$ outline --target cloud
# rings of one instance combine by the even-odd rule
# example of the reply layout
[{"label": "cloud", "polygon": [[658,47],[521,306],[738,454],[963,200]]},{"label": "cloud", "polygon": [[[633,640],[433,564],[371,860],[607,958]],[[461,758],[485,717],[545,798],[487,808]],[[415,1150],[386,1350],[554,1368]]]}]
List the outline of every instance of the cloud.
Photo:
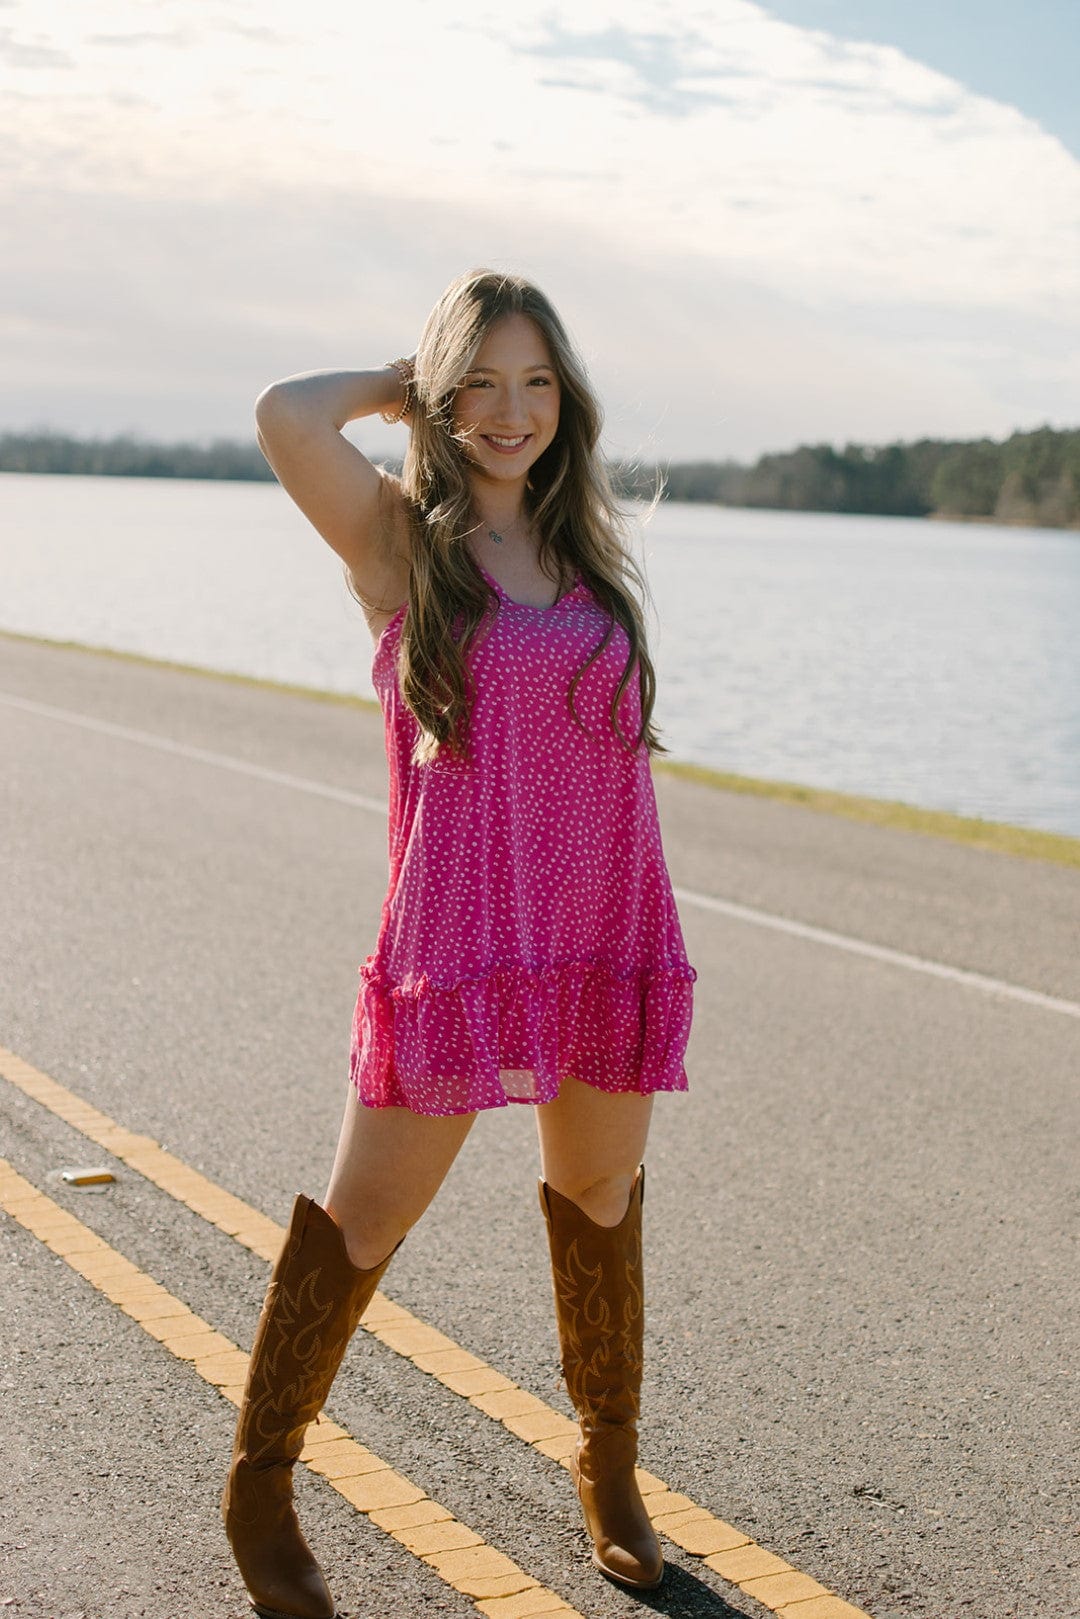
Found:
[{"label": "cloud", "polygon": [[223,19],[216,24],[224,31],[235,34],[253,43],[265,44],[277,47],[295,44],[300,36],[262,24]]},{"label": "cloud", "polygon": [[[910,60],[892,47],[844,41],[822,33],[766,22],[778,40],[786,29],[786,49],[776,61],[759,50],[755,41],[716,26],[723,9],[714,5],[711,31],[682,27],[635,29],[620,23],[592,29],[568,27],[554,17],[546,17],[533,38],[524,41],[504,32],[501,37],[512,52],[580,66],[577,78],[543,80],[618,98],[662,116],[686,119],[710,107],[753,106],[763,87],[769,96],[785,90],[838,99],[866,112],[886,107],[916,115],[954,112],[965,94],[955,81]],[[767,20],[749,16],[754,7],[732,8],[748,22]],[[896,76],[904,81],[905,90],[899,93],[889,81]],[[732,81],[740,81],[751,96],[736,94]]]},{"label": "cloud", "polygon": [[704,106],[730,103],[731,97],[692,86],[687,81],[704,77],[722,79],[742,72],[736,68],[701,70],[701,57],[708,54],[709,41],[697,31],[663,32],[634,30],[618,23],[599,30],[576,32],[549,18],[538,41],[518,44],[507,38],[510,48],[524,54],[561,61],[607,64],[626,70],[614,86],[585,77],[574,80],[546,78],[541,83],[562,84],[579,89],[615,94],[660,116],[687,118]]},{"label": "cloud", "polygon": [[188,29],[175,29],[158,31],[144,30],[134,30],[122,33],[100,33],[87,35],[86,44],[102,47],[138,47],[164,45],[190,48],[195,41],[195,35]]},{"label": "cloud", "polygon": [[[607,406],[606,444],[613,453],[642,457],[744,456],[795,442],[955,434],[962,420],[975,432],[1005,432],[1016,423],[1010,402],[1027,386],[1015,375],[1014,344],[1049,365],[1054,351],[1054,322],[1011,329],[1002,311],[996,348],[974,312],[958,332],[945,310],[861,307],[841,302],[815,311],[702,261],[653,250],[647,260],[613,250],[602,231],[579,232],[570,241],[536,225],[493,224],[487,215],[447,202],[349,196],[308,187],[266,190],[229,204],[198,197],[157,200],[89,192],[69,197],[61,224],[51,200],[28,192],[16,199],[12,230],[20,252],[0,270],[0,307],[21,313],[0,326],[7,359],[0,425],[15,427],[36,419],[84,431],[137,430],[149,435],[249,435],[253,397],[272,378],[305,369],[381,363],[392,354],[410,351],[431,305],[452,276],[479,262],[532,275],[555,300],[582,349]],[[1064,371],[1057,380],[1043,376],[1023,393],[1026,422],[1046,419],[1046,400],[1069,385]],[[355,431],[372,454],[401,448],[401,436],[370,421]],[[77,273],[62,250],[68,231],[81,243]]]},{"label": "cloud", "polygon": [[29,40],[17,38],[15,28],[0,28],[0,58],[13,68],[44,69],[70,69],[76,65],[71,54],[49,43],[41,43],[40,39]]},{"label": "cloud", "polygon": [[[720,440],[739,455],[790,436],[1007,429],[1011,414],[1080,412],[1080,401],[1053,356],[1076,351],[1080,164],[1015,109],[980,97],[889,47],[845,42],[778,22],[750,0],[702,0],[687,14],[653,0],[581,0],[507,9],[479,0],[468,23],[419,0],[358,14],[330,0],[306,0],[303,31],[289,39],[250,21],[252,7],[163,0],[156,35],[133,0],[109,0],[108,34],[139,42],[136,75],[130,49],[92,46],[88,23],[72,26],[68,0],[25,0],[41,48],[65,46],[80,65],[77,78],[30,74],[0,108],[0,132],[12,177],[6,307],[38,311],[17,327],[21,386],[33,390],[49,343],[66,349],[92,400],[92,365],[115,366],[114,401],[150,398],[159,361],[176,368],[158,386],[165,415],[205,390],[206,410],[226,416],[261,367],[340,363],[342,332],[381,342],[393,316],[413,328],[450,275],[481,258],[538,268],[578,303],[617,402],[612,423],[630,447],[644,442],[706,454]],[[67,308],[80,308],[87,333],[64,324]],[[1057,336],[1030,347],[1040,317]],[[949,312],[966,336],[949,344]]]}]

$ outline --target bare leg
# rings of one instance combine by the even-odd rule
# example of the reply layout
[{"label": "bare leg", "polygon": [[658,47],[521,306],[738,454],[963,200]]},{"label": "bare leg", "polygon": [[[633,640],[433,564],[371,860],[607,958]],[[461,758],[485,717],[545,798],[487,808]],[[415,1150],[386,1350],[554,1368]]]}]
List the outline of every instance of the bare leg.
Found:
[{"label": "bare leg", "polygon": [[426,1210],[452,1164],[475,1119],[475,1113],[445,1117],[422,1116],[404,1108],[369,1108],[360,1102],[350,1084],[335,1160],[324,1202],[325,1209],[344,1234],[349,1259],[357,1268],[370,1269],[388,1255]]},{"label": "bare leg", "polygon": [[633,1093],[625,1094],[606,1093],[572,1078],[563,1079],[558,1098],[536,1108],[542,1174],[547,1183],[579,1206],[598,1226],[615,1227],[626,1212],[637,1169],[643,1159],[654,1098]]}]

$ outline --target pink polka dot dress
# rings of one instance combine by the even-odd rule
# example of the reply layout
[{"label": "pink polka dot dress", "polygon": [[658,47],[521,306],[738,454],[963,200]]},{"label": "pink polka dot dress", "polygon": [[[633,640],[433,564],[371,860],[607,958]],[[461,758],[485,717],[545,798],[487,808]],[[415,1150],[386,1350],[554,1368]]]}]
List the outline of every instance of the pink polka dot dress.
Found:
[{"label": "pink polka dot dress", "polygon": [[[406,603],[385,628],[376,648],[371,674],[383,709],[389,770],[389,884],[374,952],[361,964],[349,1069],[361,1101],[371,1107],[403,1106],[423,1115],[447,1115],[554,1099],[565,1075],[610,1092],[683,1091],[695,972],[688,962],[664,857],[647,750],[630,750],[611,729],[610,705],[630,648],[621,626],[576,687],[577,725],[566,706],[570,680],[601,640],[609,621],[582,579],[546,610],[515,602],[482,568],[496,608],[467,658],[475,683],[467,761],[440,757],[417,767],[411,757],[419,726],[401,696],[396,667]],[[640,723],[640,689],[633,675],[619,703],[622,732],[633,739]]]}]

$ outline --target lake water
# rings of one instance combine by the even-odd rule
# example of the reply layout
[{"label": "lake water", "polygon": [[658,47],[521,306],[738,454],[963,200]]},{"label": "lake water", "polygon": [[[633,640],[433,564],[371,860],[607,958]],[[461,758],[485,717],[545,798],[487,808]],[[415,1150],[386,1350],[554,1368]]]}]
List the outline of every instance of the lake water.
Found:
[{"label": "lake water", "polygon": [[[1080,835],[1080,534],[886,518],[759,512],[674,503],[659,507],[643,537],[643,555],[656,604],[652,633],[660,683],[659,716],[671,756],[750,776],[803,783]],[[312,687],[370,696],[370,632],[342,582],[342,566],[275,485],[0,474],[0,628],[128,651]]]}]

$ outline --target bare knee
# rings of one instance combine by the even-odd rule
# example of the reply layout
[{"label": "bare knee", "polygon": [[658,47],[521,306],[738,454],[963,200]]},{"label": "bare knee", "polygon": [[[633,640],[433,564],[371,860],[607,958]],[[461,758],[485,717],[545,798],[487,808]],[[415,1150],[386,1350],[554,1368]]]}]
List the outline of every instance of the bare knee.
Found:
[{"label": "bare knee", "polygon": [[635,1165],[630,1169],[616,1171],[586,1182],[578,1181],[568,1184],[551,1181],[554,1188],[575,1203],[594,1223],[603,1227],[613,1227],[620,1224],[627,1212],[631,1194],[639,1167]]},{"label": "bare knee", "polygon": [[406,1108],[365,1109],[350,1090],[335,1160],[323,1204],[343,1233],[349,1258],[359,1269],[371,1269],[389,1256],[428,1207],[471,1127],[476,1114],[439,1117],[413,1114]]},{"label": "bare knee", "polygon": [[350,1262],[358,1269],[371,1270],[394,1252],[414,1222],[395,1211],[366,1207],[361,1211],[348,1203],[341,1203],[329,1195],[326,1201],[326,1211],[341,1230]]}]

